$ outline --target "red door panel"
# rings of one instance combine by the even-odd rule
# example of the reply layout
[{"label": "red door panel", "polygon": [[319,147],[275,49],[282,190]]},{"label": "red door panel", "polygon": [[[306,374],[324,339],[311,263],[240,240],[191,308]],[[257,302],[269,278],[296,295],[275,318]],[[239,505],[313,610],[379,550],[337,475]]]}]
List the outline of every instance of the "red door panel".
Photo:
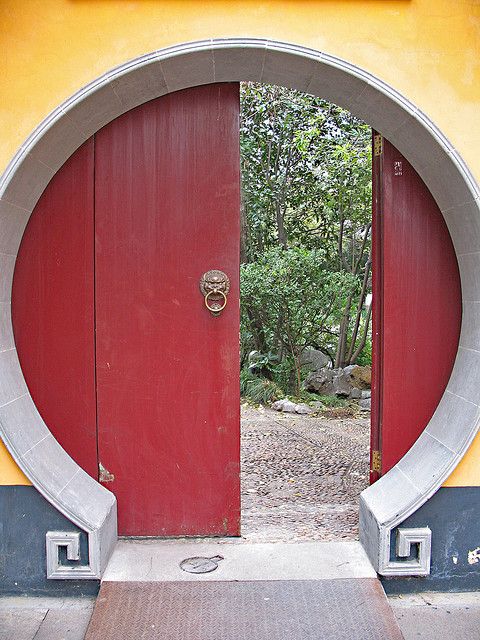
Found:
[{"label": "red door panel", "polygon": [[461,286],[455,252],[443,217],[428,189],[410,164],[387,140],[383,140],[383,152],[373,156],[374,217],[373,234],[374,272],[373,285],[374,293],[373,359],[374,381],[372,411],[372,448],[381,450],[382,457],[381,473],[385,473],[404,455],[419,436],[433,414],[444,391],[451,373],[458,345],[461,319]]},{"label": "red door panel", "polygon": [[16,263],[12,296],[12,314],[15,339],[21,365],[29,388],[37,407],[53,434],[70,455],[92,476],[97,477],[97,456],[94,355],[93,230],[93,186],[94,164],[93,139],[85,143],[56,174],[35,207],[24,234]]},{"label": "red door panel", "polygon": [[[118,498],[119,532],[124,535],[239,535],[239,128],[239,84],[218,84],[199,87],[171,94],[136,108],[105,127],[95,136],[96,356],[99,461],[108,473],[108,486]],[[203,272],[221,268],[232,280],[227,306],[219,317],[213,317],[206,308],[198,286]]]}]

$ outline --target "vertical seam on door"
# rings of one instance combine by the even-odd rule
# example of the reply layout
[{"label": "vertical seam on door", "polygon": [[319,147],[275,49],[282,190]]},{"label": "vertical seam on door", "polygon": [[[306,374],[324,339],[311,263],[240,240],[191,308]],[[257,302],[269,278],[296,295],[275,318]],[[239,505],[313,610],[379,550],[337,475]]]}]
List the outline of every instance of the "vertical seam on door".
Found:
[{"label": "vertical seam on door", "polygon": [[97,480],[100,481],[100,470],[99,434],[98,411],[98,391],[97,368],[97,308],[96,265],[96,134],[94,134],[92,143],[93,151],[93,342],[94,364],[94,390],[95,412],[96,453],[97,455],[97,471],[96,469]]}]

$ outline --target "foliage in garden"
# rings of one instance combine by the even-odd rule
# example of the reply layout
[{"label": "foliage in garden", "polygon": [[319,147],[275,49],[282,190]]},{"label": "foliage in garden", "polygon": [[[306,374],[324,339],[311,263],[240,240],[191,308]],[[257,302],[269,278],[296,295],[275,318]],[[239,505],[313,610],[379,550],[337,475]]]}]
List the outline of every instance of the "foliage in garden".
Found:
[{"label": "foliage in garden", "polygon": [[329,354],[335,367],[344,366],[369,357],[363,353],[367,342],[370,311],[363,308],[370,285],[371,173],[370,128],[341,108],[318,98],[276,86],[244,83],[241,90],[242,224],[241,260],[242,314],[242,348],[244,360],[248,351],[257,350],[268,360],[263,371],[287,390],[299,392],[301,375],[300,356],[305,346],[314,346]]}]

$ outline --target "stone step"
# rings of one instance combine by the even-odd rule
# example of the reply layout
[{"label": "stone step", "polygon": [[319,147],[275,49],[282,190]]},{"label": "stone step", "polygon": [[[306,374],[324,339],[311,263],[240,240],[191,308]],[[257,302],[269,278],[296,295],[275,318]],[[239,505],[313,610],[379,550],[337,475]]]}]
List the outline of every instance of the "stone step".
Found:
[{"label": "stone step", "polygon": [[[323,542],[317,541],[286,543],[256,543],[237,538],[203,539],[173,539],[169,540],[147,539],[125,539],[118,542],[103,577],[105,582],[154,581],[170,581],[297,580],[336,579],[345,578],[377,578],[376,574],[361,545],[356,541]],[[187,573],[180,568],[180,563],[189,557],[210,557],[221,556],[218,566],[212,573],[197,574]]]}]

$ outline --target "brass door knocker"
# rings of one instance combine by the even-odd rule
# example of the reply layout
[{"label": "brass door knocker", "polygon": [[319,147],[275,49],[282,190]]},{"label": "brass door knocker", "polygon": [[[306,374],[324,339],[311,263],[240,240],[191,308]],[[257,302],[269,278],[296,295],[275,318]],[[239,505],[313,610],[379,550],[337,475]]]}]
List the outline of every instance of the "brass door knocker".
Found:
[{"label": "brass door knocker", "polygon": [[205,306],[214,316],[218,316],[226,306],[227,302],[227,295],[230,289],[230,281],[227,275],[223,272],[219,270],[210,270],[202,275],[200,282],[200,290],[204,297]]}]

